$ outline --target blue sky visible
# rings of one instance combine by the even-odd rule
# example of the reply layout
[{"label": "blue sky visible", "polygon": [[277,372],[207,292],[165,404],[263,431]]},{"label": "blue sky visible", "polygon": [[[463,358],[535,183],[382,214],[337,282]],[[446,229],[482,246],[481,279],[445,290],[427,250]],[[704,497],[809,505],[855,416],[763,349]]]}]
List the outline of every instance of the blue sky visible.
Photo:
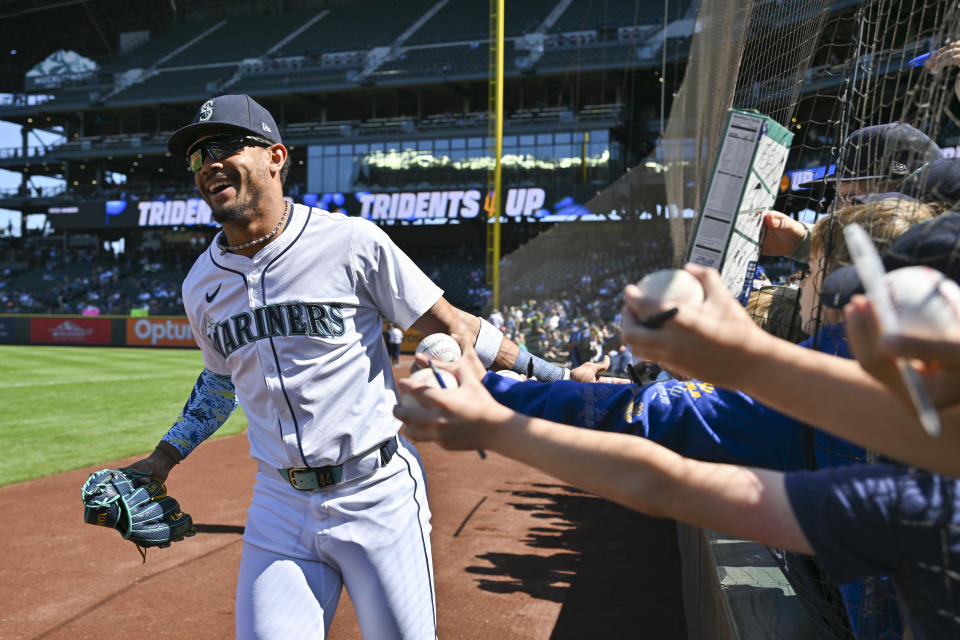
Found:
[{"label": "blue sky visible", "polygon": [[[22,146],[21,127],[13,123],[0,120],[0,148],[18,148]],[[13,223],[14,235],[19,235],[21,213],[0,208],[0,235],[7,234],[8,224]],[[5,191],[17,188],[21,182],[21,173],[0,169],[0,190]],[[41,146],[41,141],[48,143],[55,141],[59,137],[52,134],[40,131],[35,131],[35,135],[30,136],[28,143],[31,147]],[[31,182],[37,186],[61,185],[63,181],[42,177],[34,177]],[[42,228],[45,216],[41,215],[30,215],[27,224],[29,228]]]}]

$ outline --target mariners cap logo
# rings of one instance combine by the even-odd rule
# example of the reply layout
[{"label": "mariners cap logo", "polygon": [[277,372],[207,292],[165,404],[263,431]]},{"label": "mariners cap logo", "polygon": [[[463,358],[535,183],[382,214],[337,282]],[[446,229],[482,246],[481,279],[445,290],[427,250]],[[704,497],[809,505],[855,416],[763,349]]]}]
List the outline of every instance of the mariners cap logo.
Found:
[{"label": "mariners cap logo", "polygon": [[203,104],[200,108],[199,113],[198,122],[205,122],[211,118],[213,114],[214,100],[210,99]]}]

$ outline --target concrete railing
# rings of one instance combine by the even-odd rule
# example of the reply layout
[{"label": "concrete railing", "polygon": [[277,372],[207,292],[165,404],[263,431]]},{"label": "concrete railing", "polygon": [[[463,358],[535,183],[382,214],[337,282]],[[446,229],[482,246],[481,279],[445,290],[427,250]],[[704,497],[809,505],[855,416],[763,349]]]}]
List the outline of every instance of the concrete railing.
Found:
[{"label": "concrete railing", "polygon": [[713,531],[677,523],[688,640],[700,639],[721,640],[798,640],[818,637],[816,629],[770,551],[763,545],[730,537]]}]

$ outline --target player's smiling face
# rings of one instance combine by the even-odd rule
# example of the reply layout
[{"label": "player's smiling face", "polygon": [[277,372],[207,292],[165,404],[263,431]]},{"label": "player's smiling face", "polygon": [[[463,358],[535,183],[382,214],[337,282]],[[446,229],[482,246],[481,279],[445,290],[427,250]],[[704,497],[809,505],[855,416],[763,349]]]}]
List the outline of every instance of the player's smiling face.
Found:
[{"label": "player's smiling face", "polygon": [[202,167],[194,173],[195,183],[202,197],[210,207],[214,219],[221,224],[235,223],[250,219],[255,214],[270,178],[269,161],[269,149],[257,146],[246,146],[219,161],[205,155]]}]

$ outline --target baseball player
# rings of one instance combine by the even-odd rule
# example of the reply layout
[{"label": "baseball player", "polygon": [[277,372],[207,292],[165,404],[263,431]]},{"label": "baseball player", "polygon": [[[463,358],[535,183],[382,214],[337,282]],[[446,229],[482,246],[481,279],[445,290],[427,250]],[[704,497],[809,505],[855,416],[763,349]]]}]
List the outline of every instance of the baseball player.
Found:
[{"label": "baseball player", "polygon": [[362,219],[291,204],[282,195],[288,156],[271,113],[246,95],[222,95],[203,102],[193,121],[170,136],[168,150],[186,159],[198,190],[224,228],[194,264],[183,284],[184,305],[205,365],[180,416],[150,456],[132,465],[164,481],[172,468],[227,419],[239,400],[249,420],[250,452],[259,467],[245,529],[236,596],[237,638],[324,638],[345,585],[350,592],[364,638],[436,638],[436,624],[428,506],[423,470],[416,450],[397,433],[401,422],[391,415],[398,396],[381,330],[384,317],[424,333],[449,332],[472,337],[486,367],[524,369],[531,365],[545,379],[561,379],[569,372],[540,360],[533,361],[486,322],[451,307],[440,291],[378,227]]}]

